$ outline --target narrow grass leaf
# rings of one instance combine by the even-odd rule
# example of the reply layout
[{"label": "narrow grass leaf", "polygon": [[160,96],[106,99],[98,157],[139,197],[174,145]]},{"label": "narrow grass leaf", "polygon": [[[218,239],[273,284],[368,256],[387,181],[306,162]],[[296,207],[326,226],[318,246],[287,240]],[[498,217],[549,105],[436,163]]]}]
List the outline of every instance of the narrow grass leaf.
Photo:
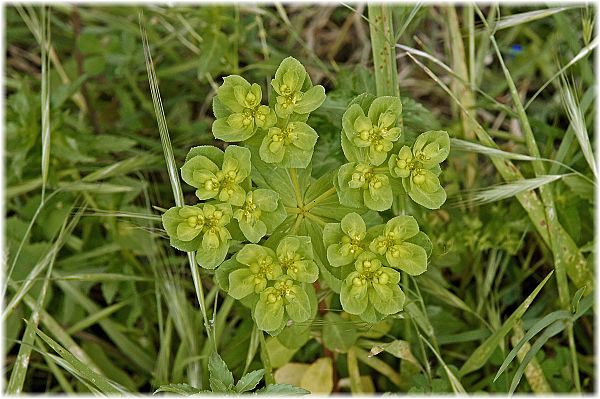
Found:
[{"label": "narrow grass leaf", "polygon": [[[117,323],[109,319],[101,319],[98,323],[118,348],[136,365],[145,372],[149,373],[152,371],[154,364],[153,356],[150,355],[136,343],[128,338],[123,332],[124,328]],[[59,280],[64,276],[56,271],[53,273],[60,278],[57,283],[60,288],[77,303],[85,309],[88,313],[92,314],[100,312],[101,308],[93,301],[87,297],[75,286],[71,282]]]},{"label": "narrow grass leaf", "polygon": [[[6,320],[6,318],[14,309],[37,281],[37,277],[52,263],[56,255],[60,250],[64,244],[67,238],[72,232],[78,223],[84,208],[83,206],[68,223],[65,228],[62,228],[56,240],[46,255],[34,266],[22,285],[18,288],[13,296],[4,309],[2,315],[2,321]],[[7,277],[7,281],[10,282],[10,272]]]},{"label": "narrow grass leaf", "polygon": [[550,338],[556,335],[565,329],[566,325],[565,320],[557,320],[547,328],[531,347],[521,362],[512,380],[508,394],[512,395],[520,381],[526,367],[535,355]]},{"label": "narrow grass leaf", "polygon": [[460,381],[449,368],[440,355],[430,343],[420,333],[419,335],[420,339],[426,343],[429,348],[434,354],[442,366],[447,375],[448,379],[453,390],[455,394],[466,394],[466,392]]},{"label": "narrow grass leaf", "polygon": [[[16,360],[5,392],[11,395],[17,395],[22,392],[29,364],[31,352],[31,346],[34,342],[35,338],[35,330],[39,324],[41,311],[43,308],[49,284],[49,279],[56,256],[56,252],[54,252],[49,264],[41,291],[32,312],[26,327]],[[67,222],[66,219],[62,227],[63,231],[65,229]]]},{"label": "narrow grass leaf", "polygon": [[554,14],[573,8],[574,7],[556,7],[543,10],[538,10],[515,14],[501,18],[494,26],[495,30],[500,30],[505,29],[534,21],[540,19],[545,18]]},{"label": "narrow grass leaf", "polygon": [[[144,52],[149,83],[155,112],[158,124],[161,141],[166,162],[167,168],[176,206],[184,206],[183,194],[178,174],[163,108],[155,70],[148,41],[147,33],[142,23],[143,15],[140,10],[139,17],[139,26],[142,38]],[[188,258],[197,297],[203,318],[207,335],[212,342],[215,343],[214,335],[211,334],[211,329],[208,320],[204,298],[204,293],[198,268],[196,261],[194,252],[187,252]]]},{"label": "narrow grass leaf", "polygon": [[579,53],[574,57],[564,66],[557,72],[536,91],[531,97],[525,105],[526,110],[531,104],[546,87],[555,79],[562,74],[573,65],[583,58],[587,55],[591,53],[594,48],[600,43],[600,37],[596,37],[593,41],[579,51]]},{"label": "narrow grass leaf", "polygon": [[531,161],[543,159],[544,158],[538,158],[528,155],[504,151],[497,148],[494,148],[477,143],[465,140],[455,138],[451,138],[451,149],[460,151],[477,153],[492,156],[496,156],[500,158],[525,161]]},{"label": "narrow grass leaf", "polygon": [[[55,361],[59,362],[64,367],[75,375],[78,375],[90,382],[99,389],[102,393],[109,394],[125,394],[127,393],[125,389],[115,382],[90,369],[86,364],[77,359],[74,355],[64,348],[51,338],[36,327],[34,327],[35,333],[61,357],[54,357]],[[68,369],[65,365],[70,366]]]},{"label": "narrow grass leaf", "polygon": [[533,301],[555,271],[551,271],[533,291],[518,307],[497,331],[496,331],[475,350],[463,365],[459,371],[459,375],[463,376],[482,367],[502,340],[515,324],[519,320],[520,320]]},{"label": "narrow grass leaf", "polygon": [[123,302],[112,305],[105,308],[96,313],[92,314],[85,318],[83,318],[73,325],[67,330],[67,334],[72,335],[89,327],[99,322],[98,321],[108,317],[125,306],[129,301]]},{"label": "narrow grass leaf", "polygon": [[[534,178],[519,180],[512,182],[500,184],[484,188],[472,190],[468,191],[471,195],[468,201],[473,204],[477,205],[481,205],[494,202],[513,197],[525,192],[530,191],[560,179],[566,175],[547,175]],[[462,204],[463,200],[458,203]]]},{"label": "narrow grass leaf", "polygon": [[41,201],[44,201],[49,172],[51,135],[50,116],[50,59],[49,54],[51,37],[50,24],[50,8],[46,9],[46,6],[42,6],[41,11],[42,17],[41,38],[40,42],[41,54],[41,113],[42,151],[41,163],[42,179],[42,192]]},{"label": "narrow grass leaf", "polygon": [[136,156],[117,162],[105,167],[96,170],[83,177],[81,181],[88,182],[93,182],[115,176],[121,176],[129,173],[138,171],[143,168],[157,163],[160,157],[153,155],[146,154],[142,156]]},{"label": "narrow grass leaf", "polygon": [[571,318],[571,312],[564,310],[558,310],[546,315],[532,326],[518,343],[507,356],[495,376],[494,379],[495,382],[498,378],[506,369],[514,359],[521,348],[539,332],[553,323],[559,320],[565,320]]},{"label": "narrow grass leaf", "polygon": [[565,77],[561,74],[561,80],[560,91],[563,104],[567,115],[579,143],[584,156],[590,168],[595,176],[597,175],[596,165],[591,143],[587,130],[584,116],[578,100],[571,86]]}]

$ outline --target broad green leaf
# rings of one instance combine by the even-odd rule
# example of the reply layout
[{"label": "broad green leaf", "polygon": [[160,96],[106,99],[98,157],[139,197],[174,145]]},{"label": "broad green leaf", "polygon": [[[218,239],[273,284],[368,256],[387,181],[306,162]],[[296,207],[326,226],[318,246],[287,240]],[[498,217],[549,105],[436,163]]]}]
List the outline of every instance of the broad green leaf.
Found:
[{"label": "broad green leaf", "polygon": [[307,293],[299,287],[295,292],[295,298],[288,303],[285,307],[286,312],[293,321],[298,322],[303,322],[307,320],[311,317],[311,305]]},{"label": "broad green leaf", "polygon": [[302,377],[300,386],[314,394],[330,394],[333,389],[333,366],[331,358],[327,357],[318,359],[307,369]]},{"label": "broad green leaf", "polygon": [[235,388],[238,393],[250,391],[254,389],[259,383],[263,377],[265,373],[264,368],[259,370],[255,370],[246,374],[236,383]]},{"label": "broad green leaf", "polygon": [[290,362],[285,364],[277,370],[274,374],[275,381],[279,384],[287,384],[297,386],[301,385],[302,377],[306,371],[310,366],[310,364],[306,364]]},{"label": "broad green leaf", "polygon": [[256,392],[259,394],[262,394],[272,396],[303,395],[310,394],[310,392],[302,388],[297,387],[292,385],[284,384],[270,384]]},{"label": "broad green leaf", "polygon": [[322,334],[323,334],[323,342],[325,346],[331,350],[344,353],[352,347],[358,338],[358,334],[356,329],[350,321],[344,319],[334,312],[328,312],[323,316],[324,322]]},{"label": "broad green leaf", "polygon": [[277,337],[268,337],[266,341],[266,346],[270,361],[273,368],[277,368],[281,367],[289,362],[295,353],[297,352],[298,348],[291,349],[287,347],[280,342]]},{"label": "broad green leaf", "polygon": [[209,358],[208,367],[209,372],[211,378],[217,380],[221,382],[227,387],[233,386],[234,381],[233,376],[228,367],[226,363],[221,358],[217,352],[213,352]]},{"label": "broad green leaf", "polygon": [[268,288],[260,294],[260,298],[254,309],[254,318],[258,328],[264,331],[273,331],[278,329],[285,324],[284,315],[284,306],[282,297],[271,302],[271,295],[277,295],[273,288]]},{"label": "broad green leaf", "polygon": [[197,394],[203,392],[202,390],[193,387],[185,383],[180,383],[178,384],[171,384],[161,385],[158,389],[154,391],[154,395],[155,394],[162,392],[176,394],[185,396],[189,396]]}]

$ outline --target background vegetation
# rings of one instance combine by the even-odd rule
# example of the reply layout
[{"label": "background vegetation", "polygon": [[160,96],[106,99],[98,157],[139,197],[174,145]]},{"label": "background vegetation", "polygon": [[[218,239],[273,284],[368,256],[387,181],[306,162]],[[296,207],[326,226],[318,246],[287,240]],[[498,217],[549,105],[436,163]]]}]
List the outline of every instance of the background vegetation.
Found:
[{"label": "background vegetation", "polygon": [[[207,389],[209,347],[186,255],[171,248],[160,221],[161,210],[175,205],[149,86],[139,24],[146,28],[176,164],[180,168],[190,147],[215,142],[209,129],[212,121],[211,101],[222,76],[235,73],[265,84],[281,60],[291,54],[305,64],[314,83],[326,86],[328,99],[310,120],[320,136],[314,159],[315,174],[339,166],[343,159],[339,143],[342,114],[351,98],[365,91],[375,92],[367,8],[363,4],[315,6],[253,6],[247,3],[239,6],[147,6],[138,22],[139,8],[53,5],[50,9],[16,5],[6,7],[5,119],[4,326],[5,392],[152,392],[166,384],[185,384],[167,389],[188,393],[191,386]],[[307,341],[283,344],[273,337],[259,344],[248,310],[218,290],[209,271],[200,270],[210,325],[217,339],[218,351],[237,380],[246,372],[266,367],[267,376],[317,392],[537,392],[592,392],[595,383],[593,298],[594,280],[594,196],[596,168],[591,135],[595,121],[596,85],[593,66],[595,8],[583,6],[540,8],[481,6],[440,6],[409,5],[392,7],[397,44],[399,81],[407,135],[434,128],[446,130],[456,139],[442,179],[450,200],[437,212],[410,209],[435,245],[427,274],[402,281],[409,303],[400,317],[376,326],[356,326],[323,303],[323,317],[311,326]],[[509,352],[525,337],[516,357]],[[193,197],[193,188],[183,185],[184,195]]]}]

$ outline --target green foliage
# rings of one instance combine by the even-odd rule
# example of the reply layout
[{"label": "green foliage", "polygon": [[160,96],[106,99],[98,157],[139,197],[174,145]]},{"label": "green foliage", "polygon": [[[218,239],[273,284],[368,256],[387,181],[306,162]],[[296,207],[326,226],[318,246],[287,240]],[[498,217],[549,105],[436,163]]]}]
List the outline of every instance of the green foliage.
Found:
[{"label": "green foliage", "polygon": [[[169,384],[163,385],[157,389],[154,394],[162,392],[176,394],[183,396],[196,396],[199,394],[214,393],[218,393],[222,395],[237,395],[255,390],[263,378],[266,370],[260,369],[249,372],[245,374],[234,384],[234,377],[227,365],[217,353],[213,352],[209,359],[208,366],[210,386],[211,390],[203,390],[193,387],[188,384]],[[311,393],[303,389],[285,384],[270,384],[262,388],[255,391],[256,394],[281,395],[299,395]]]},{"label": "green foliage", "polygon": [[[336,177],[318,180],[323,194],[307,199],[302,187],[311,180],[310,165],[318,135],[305,121],[325,100],[323,86],[313,86],[303,65],[289,56],[279,66],[271,83],[276,93],[273,109],[260,105],[263,94],[259,85],[249,83],[240,76],[227,76],[213,101],[216,118],[213,128],[215,138],[247,142],[247,147],[228,145],[224,152],[215,147],[203,146],[191,149],[181,170],[183,181],[196,188],[196,197],[203,201],[216,199],[221,202],[171,208],[163,214],[163,224],[173,246],[186,252],[195,251],[198,264],[207,269],[217,268],[217,282],[234,298],[249,306],[259,329],[277,336],[288,323],[303,323],[314,317],[316,309],[316,294],[312,285],[319,277],[319,263],[340,269],[333,276],[343,309],[372,324],[402,310],[406,298],[399,286],[400,274],[386,265],[417,276],[427,269],[427,254],[422,245],[410,241],[420,233],[416,220],[410,216],[398,216],[381,225],[372,226],[368,231],[362,217],[357,212],[346,212],[338,216],[339,223],[327,223],[314,208],[337,191],[340,205],[383,211],[390,209],[394,200],[391,177],[408,177],[419,183],[407,191],[411,198],[416,190],[428,193],[431,200],[442,189],[436,176],[436,188],[412,175],[414,169],[418,171],[439,166],[449,153],[449,138],[446,132],[427,132],[418,137],[413,147],[414,156],[420,164],[401,175],[376,167],[384,163],[402,132],[398,126],[402,110],[400,98],[387,96],[375,98],[366,94],[354,100],[342,117],[342,138],[351,143],[353,153],[362,163],[343,164]],[[250,241],[225,261],[236,220],[243,236],[238,239]],[[271,184],[275,174],[261,166],[261,161],[282,169],[281,184]],[[277,114],[278,122],[274,127],[258,116]],[[262,176],[251,181],[255,167]],[[297,218],[292,226],[283,222],[290,218]],[[296,235],[305,229],[307,235]],[[420,239],[429,242],[425,234]]]},{"label": "green foliage", "polygon": [[[5,185],[4,358],[7,393],[89,395],[151,393],[192,395],[245,393],[288,394],[314,392],[341,394],[453,393],[582,394],[593,391],[597,376],[594,360],[595,167],[596,80],[592,55],[599,45],[593,31],[595,7],[431,6],[420,4],[390,4],[389,33],[377,5],[320,7],[219,5],[154,7],[13,4],[5,7]],[[398,83],[385,88],[375,58],[398,61]],[[260,312],[268,304],[273,293],[282,319]],[[554,205],[546,212],[539,191],[552,194]],[[300,242],[288,266],[282,254],[295,245]],[[544,277],[564,266],[567,278]],[[256,322],[256,307],[263,327],[279,327],[264,334]],[[397,273],[401,275],[398,284],[380,284]],[[405,295],[381,304],[397,288]],[[351,274],[362,283],[348,285]]]}]

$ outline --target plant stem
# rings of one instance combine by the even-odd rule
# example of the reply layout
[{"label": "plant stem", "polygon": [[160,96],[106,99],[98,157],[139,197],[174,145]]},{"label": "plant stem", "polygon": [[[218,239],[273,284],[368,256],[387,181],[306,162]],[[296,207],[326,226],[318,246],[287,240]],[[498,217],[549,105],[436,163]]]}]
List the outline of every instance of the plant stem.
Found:
[{"label": "plant stem", "polygon": [[395,96],[399,98],[400,94],[397,76],[397,68],[391,9],[389,5],[385,4],[368,4],[371,41],[375,73],[376,93],[379,96]]},{"label": "plant stem", "polygon": [[261,359],[263,363],[265,370],[265,381],[266,385],[275,384],[275,380],[272,372],[272,368],[268,352],[267,347],[266,341],[264,337],[264,333],[261,331],[259,331],[261,350]]},{"label": "plant stem", "polygon": [[355,394],[359,394],[364,392],[363,390],[358,363],[356,351],[356,347],[352,346],[348,351],[347,356],[347,364],[348,372],[350,380],[351,388],[351,393]]},{"label": "plant stem", "polygon": [[307,204],[304,208],[305,211],[308,211],[331,196],[336,193],[336,191],[335,187],[333,187],[328,190]]},{"label": "plant stem", "polygon": [[296,169],[295,168],[291,168],[290,170],[289,168],[289,174],[293,184],[298,208],[302,208],[303,206],[302,194],[299,183]]}]

